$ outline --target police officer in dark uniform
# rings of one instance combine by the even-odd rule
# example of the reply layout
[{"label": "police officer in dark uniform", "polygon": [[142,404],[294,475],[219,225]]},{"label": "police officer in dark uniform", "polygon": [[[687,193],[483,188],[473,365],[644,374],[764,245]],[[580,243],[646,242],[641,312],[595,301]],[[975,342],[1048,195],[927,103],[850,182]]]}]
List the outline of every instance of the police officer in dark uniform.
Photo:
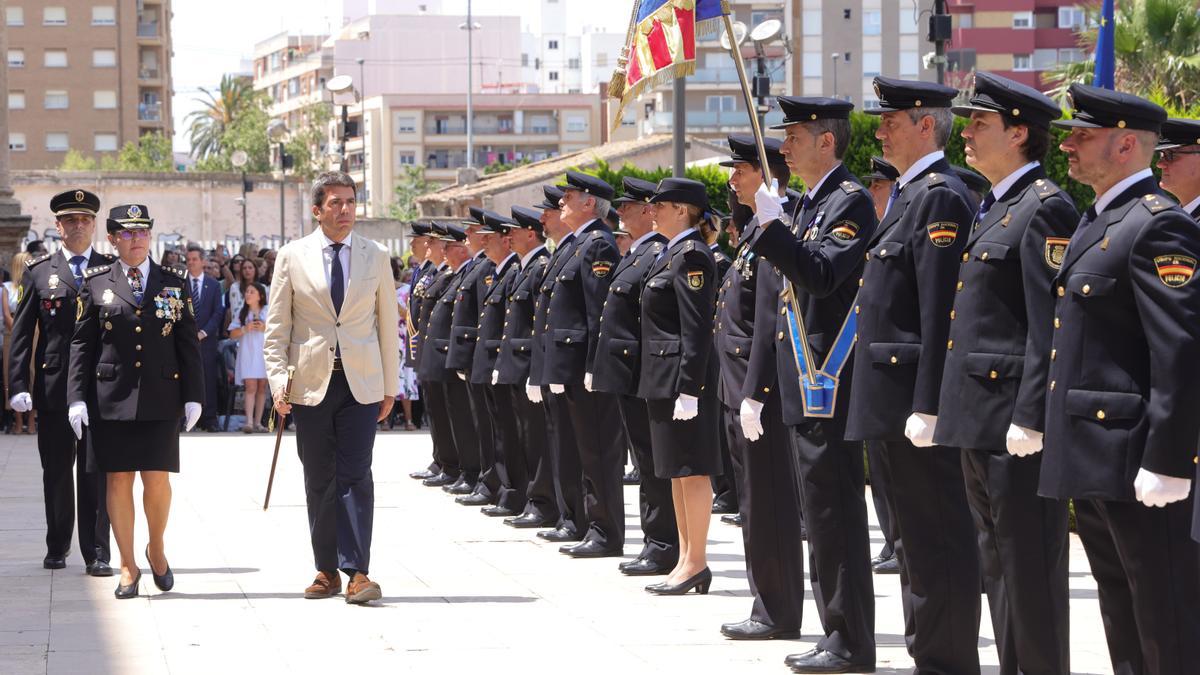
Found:
[{"label": "police officer in dark uniform", "polygon": [[876,208],[877,220],[882,220],[894,184],[900,174],[888,161],[881,157],[873,156],[870,161],[872,171],[862,176],[862,180],[870,192]]},{"label": "police officer in dark uniform", "polygon": [[650,433],[650,424],[645,402],[636,396],[639,384],[641,325],[640,297],[643,278],[668,241],[654,230],[654,212],[649,202],[657,187],[654,183],[626,176],[623,180],[624,195],[616,200],[622,223],[632,240],[629,251],[611,272],[612,281],[604,304],[600,321],[604,327],[588,357],[587,387],[591,390],[610,393],[618,397],[624,445],[631,449],[634,464],[640,476],[639,501],[644,545],[634,560],[620,563],[619,571],[630,576],[666,574],[678,563],[679,547],[670,481],[654,475]]},{"label": "police officer in dark uniform", "polygon": [[[483,228],[479,231],[488,260],[494,266],[490,276],[482,279],[484,288],[479,298],[478,336],[470,374],[470,384],[482,388],[493,437],[495,452],[490,471],[494,477],[496,489],[492,496],[496,504],[480,508],[484,514],[493,517],[515,517],[523,511],[526,499],[528,473],[524,451],[520,447],[520,433],[515,408],[514,391],[511,386],[493,383],[493,373],[501,345],[505,320],[508,289],[519,274],[520,268],[517,254],[513,252],[510,230],[516,222],[495,212],[485,211]],[[482,498],[485,504],[488,498],[478,490],[470,496],[477,502]]]},{"label": "police officer in dark uniform", "polygon": [[[408,343],[402,345],[404,366],[411,368],[415,371],[418,365],[418,346],[420,338],[420,320],[425,299],[425,291],[437,266],[430,257],[430,242],[434,239],[430,222],[415,221],[410,226],[411,250],[421,263],[414,271],[410,283],[410,294],[406,310],[408,333]],[[436,461],[437,451],[434,447],[432,460],[427,468],[408,474],[412,479],[425,480],[437,476],[441,471]],[[416,420],[408,420],[411,425]]]},{"label": "police officer in dark uniform", "polygon": [[531,401],[526,392],[534,343],[533,313],[536,293],[549,260],[549,254],[544,245],[540,212],[532,208],[513,206],[510,212],[515,225],[511,230],[512,247],[517,256],[517,270],[505,289],[506,300],[499,352],[492,377],[495,386],[507,386],[513,389],[513,414],[518,425],[519,441],[517,451],[525,462],[526,486],[523,511],[504,520],[505,524],[520,528],[556,525],[559,509],[550,462],[546,423],[546,410],[542,404]]},{"label": "police officer in dark uniform", "polygon": [[1174,196],[1182,207],[1195,219],[1200,219],[1200,120],[1173,118],[1163,124],[1159,143],[1156,148],[1160,154],[1157,164],[1162,173],[1161,183],[1163,188]]},{"label": "police officer in dark uniform", "polygon": [[[746,327],[753,326],[753,294],[756,281],[751,273],[743,278],[743,269],[734,268],[732,261],[729,270],[725,270],[718,292],[717,315],[717,331],[714,336],[717,357],[721,366],[721,379],[719,384],[718,395],[722,403],[721,435],[723,468],[722,476],[714,478],[714,502],[721,501],[724,494],[728,502],[739,504],[736,512],[721,515],[721,523],[742,527],[741,501],[737,489],[743,478],[740,452],[734,452],[731,443],[731,430],[727,423],[730,419],[736,423],[736,409],[732,409],[734,417],[730,416],[729,393],[734,392],[733,401],[741,401],[740,388],[745,378],[740,376],[727,376],[721,336],[722,326],[739,325]],[[722,217],[722,227],[728,238],[728,244],[738,255],[742,233],[754,214],[753,209],[739,202],[737,192],[731,188],[728,195],[729,214]],[[742,291],[742,284],[746,284],[751,294],[745,307],[733,307],[729,305],[730,299]],[[730,312],[745,317],[742,323],[731,324],[721,318],[721,311],[728,308]],[[737,275],[739,280],[736,284],[731,281],[731,275]],[[735,355],[745,355],[735,346]]]},{"label": "police officer in dark uniform", "polygon": [[933,446],[944,355],[954,347],[947,340],[960,258],[974,217],[965,185],[953,174],[942,152],[954,124],[949,108],[958,90],[933,83],[877,77],[874,81],[881,107],[867,111],[882,116],[877,134],[885,156],[901,173],[885,216],[870,240],[856,308],[858,329],[847,422],[846,440],[884,441],[893,513],[900,536],[902,599],[914,618],[907,645],[918,669],[969,675],[979,672],[977,629],[980,611],[980,574],[974,527],[967,507],[959,449]]},{"label": "police officer in dark uniform", "polygon": [[791,170],[809,186],[789,227],[776,197],[762,187],[755,198],[758,225],[745,236],[745,246],[781,272],[785,283],[761,317],[774,319],[773,323],[756,320],[756,330],[775,342],[776,369],[783,406],[783,421],[791,429],[809,540],[812,588],[825,634],[812,651],[788,657],[787,664],[797,672],[873,672],[875,665],[874,608],[861,443],[844,441],[851,353],[856,336],[853,306],[866,247],[876,225],[873,204],[865,189],[841,162],[851,137],[849,118],[853,105],[840,99],[779,97],[787,136],[781,150]]},{"label": "police officer in dark uniform", "polygon": [[1050,122],[1062,115],[1057,103],[1032,88],[990,73],[977,73],[972,99],[951,111],[970,120],[962,134],[966,142],[966,159],[992,182],[970,229],[958,276],[964,288],[954,296],[949,338],[956,347],[947,352],[939,403],[939,421],[933,438],[938,445],[963,448],[962,469],[974,524],[1002,673],[1069,673],[1067,501],[1041,498],[1037,493],[1046,393],[1054,301],[1051,285],[1079,216],[1071,199],[1047,177],[1041,162],[1050,143]]},{"label": "police officer in dark uniform", "polygon": [[[10,381],[11,405],[17,412],[39,411],[38,446],[43,472],[43,490],[47,527],[45,569],[65,568],[78,508],[79,544],[88,575],[111,576],[109,534],[104,475],[88,468],[86,439],[78,443],[68,422],[66,389],[70,343],[74,331],[76,298],[86,269],[112,263],[113,257],[93,251],[91,244],[100,201],[94,193],[74,188],[54,196],[50,203],[62,244],[60,252],[30,259],[19,293],[20,298],[10,337]],[[31,362],[35,378],[29,383]]]},{"label": "police officer in dark uniform", "polygon": [[89,426],[92,456],[99,470],[107,473],[107,504],[113,531],[121,557],[121,579],[115,594],[118,600],[137,596],[141,573],[135,557],[133,487],[135,475],[140,473],[149,537],[146,553],[156,587],[167,592],[175,582],[164,551],[164,537],[171,501],[169,474],[179,472],[179,418],[185,417],[188,431],[199,421],[204,384],[198,333],[185,270],[161,267],[148,257],[152,220],[146,206],[130,204],[113,207],[106,222],[110,242],[118,250],[119,261],[86,270],[77,300],[77,321],[70,349],[70,370],[67,383],[68,420],[78,439],[84,425]]},{"label": "police officer in dark uniform", "polygon": [[[712,477],[714,495],[712,512],[716,514],[733,515],[739,512],[736,476],[734,472],[730,449],[727,438],[723,434],[718,437],[722,459],[723,469],[721,475]],[[733,261],[722,249],[718,241],[720,233],[719,229],[713,235],[710,244],[716,266],[718,283],[721,284],[731,269]],[[715,216],[722,216],[714,211]]]},{"label": "police officer in dark uniform", "polygon": [[[462,456],[478,445],[474,435],[474,424],[462,412],[470,410],[464,384],[445,366],[445,358],[449,348],[454,299],[459,285],[469,266],[471,256],[466,247],[466,231],[454,223],[434,222],[433,229],[442,243],[434,248],[443,250],[443,259],[425,290],[423,301],[417,373],[425,393],[435,451],[439,453],[437,461],[442,473],[424,481],[425,486],[446,488],[458,483],[464,472]],[[459,385],[452,388],[452,380]]]},{"label": "police officer in dark uniform", "polygon": [[1166,111],[1149,101],[1124,93],[1075,84],[1068,91],[1073,117],[1053,124],[1072,130],[1059,147],[1068,155],[1069,176],[1093,188],[1098,198],[1084,215],[1069,244],[1054,283],[1055,297],[1044,446],[1039,492],[1048,498],[1074,500],[1078,531],[1095,578],[1114,672],[1176,674],[1196,672],[1196,636],[1200,635],[1200,584],[1198,546],[1189,536],[1192,506],[1189,502],[1200,423],[1200,288],[1193,279],[1200,256],[1200,225],[1164,195],[1149,167]]},{"label": "police officer in dark uniform", "polygon": [[990,185],[987,178],[982,175],[964,167],[956,166],[952,166],[951,170],[963,183],[967,188],[970,198],[969,206],[977,212],[980,205],[984,198],[984,194],[990,190]]}]

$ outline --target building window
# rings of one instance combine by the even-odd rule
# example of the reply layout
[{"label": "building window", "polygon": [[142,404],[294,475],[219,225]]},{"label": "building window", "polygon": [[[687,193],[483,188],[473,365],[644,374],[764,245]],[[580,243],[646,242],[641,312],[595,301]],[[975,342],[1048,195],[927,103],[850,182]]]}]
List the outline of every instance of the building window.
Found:
[{"label": "building window", "polygon": [[869,10],[864,12],[863,17],[863,34],[867,36],[877,36],[881,35],[882,25],[882,12],[879,10]]},{"label": "building window", "polygon": [[118,138],[116,133],[94,133],[94,150],[98,152],[111,152],[118,150]]},{"label": "building window", "polygon": [[917,34],[918,30],[918,21],[917,12],[912,3],[899,3],[899,32],[902,34]]},{"label": "building window", "polygon": [[7,55],[7,65],[11,68],[20,68],[25,66],[25,59],[24,50],[20,49],[9,49]]},{"label": "building window", "polygon": [[68,65],[67,54],[66,50],[56,49],[47,49],[44,53],[44,67],[51,68],[66,68]]},{"label": "building window", "polygon": [[784,18],[780,10],[775,9],[773,10],[752,10],[751,17],[750,27],[758,26],[765,21],[770,20],[778,20],[782,22]]},{"label": "building window", "polygon": [[973,12],[967,12],[965,13],[959,13],[953,15],[957,22],[957,27],[961,29],[969,29],[973,28],[973,22],[974,16]]},{"label": "building window", "polygon": [[548,76],[549,81],[559,81],[559,73],[556,71],[549,71]]},{"label": "building window", "polygon": [[899,55],[899,76],[903,78],[906,77],[915,77],[919,75],[920,65],[919,53],[916,51],[901,51]]},{"label": "building window", "polygon": [[863,76],[869,78],[873,78],[881,75],[881,68],[882,56],[880,52],[873,51],[863,52],[862,60],[863,66]]},{"label": "building window", "polygon": [[400,151],[397,155],[397,165],[402,166],[416,166],[416,156],[414,152],[408,151]]},{"label": "building window", "polygon": [[24,15],[22,7],[6,7],[6,24],[9,26],[24,26]]},{"label": "building window", "polygon": [[69,106],[68,92],[64,90],[46,90],[44,98],[44,107],[48,110],[58,110],[67,109]]},{"label": "building window", "polygon": [[27,149],[25,133],[20,132],[9,132],[9,147],[11,151],[24,151]]},{"label": "building window", "polygon": [[1079,30],[1085,26],[1085,13],[1081,7],[1074,6],[1072,7],[1060,7],[1058,10],[1058,28],[1065,29]]},{"label": "building window", "polygon": [[566,131],[572,133],[579,133],[587,131],[587,120],[586,116],[576,115],[571,115],[567,117],[566,126]]},{"label": "building window", "polygon": [[9,109],[24,109],[26,104],[26,100],[24,91],[8,91],[8,105]]},{"label": "building window", "polygon": [[581,58],[569,58],[568,61],[568,69],[575,70],[579,70],[581,66]]},{"label": "building window", "polygon": [[396,119],[396,123],[397,133],[416,133],[416,118],[412,116],[398,116]]},{"label": "building window", "polygon": [[803,76],[807,78],[818,78],[822,76],[823,60],[821,53],[805,52],[802,57],[802,68]]},{"label": "building window", "polygon": [[67,16],[65,7],[58,6],[54,7],[45,7],[43,10],[43,25],[48,26],[59,26],[66,25],[67,21]]},{"label": "building window", "polygon": [[521,67],[529,67],[529,53],[522,53],[521,58]]},{"label": "building window", "polygon": [[1058,61],[1058,50],[1050,48],[1051,49],[1034,49],[1032,61],[1032,68],[1039,71],[1050,69],[1057,65]]},{"label": "building window", "polygon": [[607,67],[607,52],[598,52],[595,56],[594,60],[596,68],[603,68]]},{"label": "building window", "polygon": [[116,51],[112,49],[93,49],[93,67],[116,67]]},{"label": "building window", "polygon": [[295,96],[299,94],[300,87],[298,78],[291,78],[288,82],[288,92],[289,96]]},{"label": "building window", "polygon": [[822,14],[821,10],[804,10],[802,13],[802,27],[803,35],[808,36],[821,36]]},{"label": "building window", "polygon": [[705,108],[706,112],[734,112],[736,109],[735,96],[720,95],[718,96],[707,96],[705,102]]},{"label": "building window", "polygon": [[1032,54],[1013,54],[1013,71],[1028,71],[1032,70]]},{"label": "building window", "polygon": [[558,40],[549,40],[547,49],[552,50],[556,50],[559,48],[559,44]]},{"label": "building window", "polygon": [[1062,48],[1058,50],[1058,63],[1062,64],[1079,62],[1085,60],[1087,56],[1083,49],[1079,48]]},{"label": "building window", "polygon": [[69,141],[68,134],[64,132],[48,132],[45,137],[45,150],[52,152],[66,152],[69,148]]},{"label": "building window", "polygon": [[96,90],[94,93],[94,109],[115,109],[117,106],[117,96],[115,90]]},{"label": "building window", "polygon": [[1020,12],[1014,12],[1012,18],[1012,27],[1015,29],[1034,29],[1034,24],[1033,13],[1030,11],[1022,11]]},{"label": "building window", "polygon": [[97,26],[111,26],[116,24],[116,14],[114,6],[94,6],[92,9],[92,25]]}]

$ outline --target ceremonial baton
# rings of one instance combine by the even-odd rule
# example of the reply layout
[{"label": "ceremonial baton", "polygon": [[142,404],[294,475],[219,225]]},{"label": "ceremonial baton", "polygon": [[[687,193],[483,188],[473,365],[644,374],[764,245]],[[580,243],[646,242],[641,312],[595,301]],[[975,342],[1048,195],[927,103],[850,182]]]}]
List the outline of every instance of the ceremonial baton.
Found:
[{"label": "ceremonial baton", "polygon": [[[276,426],[276,436],[273,455],[263,508],[265,512],[268,508],[282,439],[285,417],[282,413],[275,411],[275,415],[278,419]],[[292,386],[295,369],[295,366],[288,366],[287,371],[288,376],[285,387],[284,396],[285,402],[290,402],[290,393]]]}]

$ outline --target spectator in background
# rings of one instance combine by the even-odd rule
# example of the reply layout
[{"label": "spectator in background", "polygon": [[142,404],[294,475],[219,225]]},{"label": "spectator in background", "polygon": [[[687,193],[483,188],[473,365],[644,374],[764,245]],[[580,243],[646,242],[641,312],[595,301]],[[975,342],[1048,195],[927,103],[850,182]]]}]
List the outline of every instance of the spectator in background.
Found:
[{"label": "spectator in background", "polygon": [[[255,283],[259,283],[258,269],[255,260],[251,258],[244,258],[233,270],[235,281],[227,290],[225,305],[229,311],[226,318],[231,319],[238,316],[243,305],[243,299],[246,286]],[[269,294],[269,288],[264,287],[265,294]]]},{"label": "spectator in background", "polygon": [[168,248],[163,251],[162,257],[160,263],[163,267],[177,268],[181,267],[179,253],[174,249]]},{"label": "spectator in background", "polygon": [[268,430],[261,424],[264,408],[268,395],[264,354],[264,344],[266,313],[266,290],[262,284],[248,281],[243,290],[244,302],[230,325],[230,337],[239,341],[235,371],[235,384],[244,385],[244,407],[246,422],[241,429],[243,433]]},{"label": "spectator in background", "polygon": [[[26,262],[35,256],[27,252],[20,252],[13,256],[10,268],[10,280],[3,283],[4,292],[2,305],[3,319],[3,354],[4,398],[6,409],[11,410],[10,400],[11,396],[7,389],[10,381],[9,364],[10,337],[14,318],[21,294],[20,289],[26,268]],[[14,411],[14,424],[10,429],[10,433],[34,433],[36,411],[24,413]]]},{"label": "spectator in background", "polygon": [[[222,276],[223,289],[226,293],[236,283],[238,270],[245,258],[239,254],[232,257],[223,267]],[[228,308],[228,301],[226,305]]]},{"label": "spectator in background", "polygon": [[188,246],[186,253],[187,281],[191,294],[191,300],[197,326],[204,381],[204,398],[198,427],[208,432],[217,432],[216,417],[218,413],[217,380],[218,373],[217,348],[224,317],[224,306],[220,284],[205,272],[205,249],[195,244]]},{"label": "spectator in background", "polygon": [[32,257],[36,257],[44,254],[47,252],[43,240],[39,239],[36,239],[26,244],[25,252]]},{"label": "spectator in background", "polygon": [[402,353],[401,366],[399,373],[400,381],[399,393],[397,397],[405,417],[405,430],[411,431],[416,429],[413,413],[413,401],[419,400],[419,388],[415,371],[403,356],[403,350],[408,349],[409,327],[409,313],[410,283],[415,270],[410,267],[404,267],[399,258],[392,258],[393,276],[397,281],[396,295],[399,308],[399,334]]},{"label": "spectator in background", "polygon": [[220,287],[220,282],[222,279],[222,269],[223,265],[217,256],[211,256],[204,262],[204,271],[209,277],[218,282],[218,287]]},{"label": "spectator in background", "polygon": [[269,288],[272,282],[275,262],[277,254],[277,251],[273,249],[267,249],[265,253],[261,256],[265,262],[265,268],[264,273],[261,277],[262,283]]}]

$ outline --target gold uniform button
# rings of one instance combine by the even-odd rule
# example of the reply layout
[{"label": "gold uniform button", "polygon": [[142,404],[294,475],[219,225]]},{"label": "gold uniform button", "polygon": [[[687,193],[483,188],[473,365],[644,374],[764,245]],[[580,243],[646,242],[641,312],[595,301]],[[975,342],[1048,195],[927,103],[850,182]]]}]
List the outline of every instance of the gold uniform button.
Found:
[{"label": "gold uniform button", "polygon": [[104,327],[106,330],[110,330],[110,332],[113,328],[111,322],[105,322]]},{"label": "gold uniform button", "polygon": [[42,364],[42,368],[44,368],[48,367],[48,363],[43,362],[45,363]]},{"label": "gold uniform button", "polygon": [[988,252],[984,252],[981,256],[981,260],[986,260],[989,258],[989,254]]},{"label": "gold uniform button", "polygon": [[140,361],[136,361],[134,365],[135,368],[140,368],[142,364],[141,363]]},{"label": "gold uniform button", "polygon": [[770,387],[764,387],[763,389],[763,393],[769,394],[770,389],[768,388]]},{"label": "gold uniform button", "polygon": [[141,316],[142,312],[139,308],[138,310],[135,311],[135,315],[137,316]]},{"label": "gold uniform button", "polygon": [[898,362],[898,358],[894,355],[890,357],[890,363],[895,364],[899,363]]},{"label": "gold uniform button", "polygon": [[740,354],[741,352],[741,351],[740,347],[736,347],[738,348],[735,348],[735,354]]},{"label": "gold uniform button", "polygon": [[1052,349],[1050,356],[1050,358],[1053,362],[1056,358],[1057,349]]},{"label": "gold uniform button", "polygon": [[783,340],[784,338],[784,334],[781,330],[777,335],[777,339],[779,340]]},{"label": "gold uniform button", "polygon": [[856,316],[858,314],[860,314],[861,308],[860,306],[856,306],[854,311],[855,311]]},{"label": "gold uniform button", "polygon": [[178,373],[174,373],[173,375],[173,379],[179,379],[179,375]]},{"label": "gold uniform button", "polygon": [[993,380],[998,379],[998,372],[995,370],[991,370],[989,374],[989,378]]},{"label": "gold uniform button", "polygon": [[138,344],[136,345],[135,346],[135,350],[140,351],[142,350],[142,345]]},{"label": "gold uniform button", "polygon": [[956,316],[956,310],[951,310],[950,314],[950,318],[952,321],[955,320]]},{"label": "gold uniform button", "polygon": [[1089,284],[1084,284],[1082,288],[1081,289],[1082,293],[1086,295],[1091,293],[1090,292],[1091,288]]},{"label": "gold uniform button", "polygon": [[1060,285],[1057,289],[1057,295],[1062,298],[1065,294],[1065,289],[1064,287]]},{"label": "gold uniform button", "polygon": [[782,307],[784,308],[780,308],[780,314],[782,315],[786,315],[787,311],[786,307]]},{"label": "gold uniform button", "polygon": [[627,356],[629,354],[628,349],[624,349],[623,352],[623,354]]},{"label": "gold uniform button", "polygon": [[864,283],[864,281],[861,277],[858,281],[858,283],[859,287],[863,287]]},{"label": "gold uniform button", "polygon": [[1054,323],[1054,327],[1057,329],[1061,328],[1061,322],[1059,318],[1055,316]]},{"label": "gold uniform button", "polygon": [[953,348],[954,342],[952,339],[947,341],[947,348],[948,350],[952,350]]},{"label": "gold uniform button", "polygon": [[956,287],[956,291],[960,291],[963,289],[964,285],[963,281],[958,281]]},{"label": "gold uniform button", "polygon": [[1106,418],[1106,414],[1104,410],[1098,410],[1096,413],[1096,418],[1100,420],[1104,420]]},{"label": "gold uniform button", "polygon": [[967,262],[969,259],[969,253],[964,252],[963,256],[962,257],[962,262]]},{"label": "gold uniform button", "polygon": [[1051,381],[1049,387],[1049,388],[1052,392],[1054,390],[1056,385],[1056,381]]},{"label": "gold uniform button", "polygon": [[134,330],[135,330],[135,333],[139,333],[143,331],[142,330],[141,326],[136,326]]}]

